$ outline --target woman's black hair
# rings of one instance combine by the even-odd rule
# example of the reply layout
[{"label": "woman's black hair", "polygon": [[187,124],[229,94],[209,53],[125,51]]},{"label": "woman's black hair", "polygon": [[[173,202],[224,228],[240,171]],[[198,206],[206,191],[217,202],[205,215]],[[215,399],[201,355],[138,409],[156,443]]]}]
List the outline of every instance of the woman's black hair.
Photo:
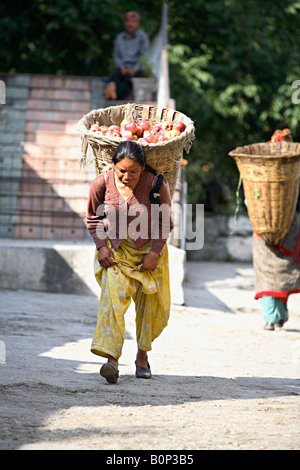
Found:
[{"label": "woman's black hair", "polygon": [[116,164],[125,158],[135,161],[143,168],[147,171],[157,176],[155,183],[149,194],[149,196],[151,203],[158,204],[160,205],[159,190],[163,182],[163,175],[158,173],[152,168],[146,164],[146,159],[143,147],[135,141],[124,141],[119,144],[116,149],[112,158],[112,163]]},{"label": "woman's black hair", "polygon": [[144,151],[141,145],[136,142],[132,140],[133,141],[125,141],[120,143],[116,148],[113,155],[112,160],[114,164],[116,164],[125,158],[135,161],[143,168],[146,163],[146,159]]}]

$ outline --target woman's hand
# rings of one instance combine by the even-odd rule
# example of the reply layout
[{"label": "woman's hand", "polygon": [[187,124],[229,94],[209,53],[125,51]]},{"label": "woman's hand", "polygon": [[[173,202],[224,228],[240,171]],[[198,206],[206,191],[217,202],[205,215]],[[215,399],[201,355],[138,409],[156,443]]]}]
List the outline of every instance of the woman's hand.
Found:
[{"label": "woman's hand", "polygon": [[112,250],[107,246],[102,246],[98,251],[98,258],[100,266],[107,268],[112,266],[116,264],[114,259],[114,255]]},{"label": "woman's hand", "polygon": [[141,272],[148,271],[152,271],[156,269],[159,257],[159,254],[158,254],[154,252],[150,251],[151,252],[146,255],[144,255],[141,261],[142,265],[141,269],[140,270]]}]

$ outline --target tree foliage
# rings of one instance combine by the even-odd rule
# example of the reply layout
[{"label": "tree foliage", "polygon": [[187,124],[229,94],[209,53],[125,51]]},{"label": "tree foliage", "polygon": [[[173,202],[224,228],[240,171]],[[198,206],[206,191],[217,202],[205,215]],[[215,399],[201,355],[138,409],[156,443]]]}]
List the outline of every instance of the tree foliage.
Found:
[{"label": "tree foliage", "polygon": [[[287,0],[248,0],[244,2],[236,0],[169,0],[169,23],[168,28],[171,95],[176,100],[176,108],[195,120],[196,138],[188,158],[189,197],[192,202],[200,202],[203,195],[201,181],[213,178],[217,178],[235,188],[238,176],[235,164],[228,156],[228,152],[239,145],[268,140],[275,129],[289,127],[295,140],[300,139],[298,123],[300,115],[300,104],[292,98],[296,90],[291,85],[300,79],[300,38],[299,25],[300,1]],[[162,1],[136,1],[114,0],[29,0],[21,2],[4,0],[0,4],[0,50],[1,70],[5,72],[107,76],[113,70],[112,51],[114,38],[123,28],[123,16],[125,11],[133,9],[141,12],[143,29],[152,37],[159,26]]]},{"label": "tree foliage", "polygon": [[[106,76],[113,69],[112,56],[113,43],[117,33],[123,30],[123,18],[126,11],[137,8],[136,2],[121,0],[116,1],[108,0],[103,1],[97,0],[25,0],[21,2],[17,0],[5,0],[0,2],[0,36],[1,46],[0,50],[1,70],[8,72]],[[149,7],[142,1],[140,11],[143,23],[147,24],[147,32],[151,35],[159,23],[160,13],[160,1],[149,2]],[[147,22],[144,15],[148,17]]]},{"label": "tree foliage", "polygon": [[299,24],[300,2],[269,1],[249,0],[242,2],[236,0],[216,1],[195,0],[181,3],[169,1],[172,26],[169,33],[170,47],[170,74],[172,81],[172,92],[176,100],[177,107],[195,119],[197,136],[188,168],[190,199],[196,202],[203,197],[201,180],[216,178],[225,182],[234,188],[237,183],[238,175],[235,164],[228,156],[229,151],[240,145],[269,140],[275,129],[289,127],[295,140],[299,141],[300,133],[298,123],[300,116],[300,104],[293,103],[292,96],[295,91],[292,87],[293,82],[300,78],[300,43]]}]

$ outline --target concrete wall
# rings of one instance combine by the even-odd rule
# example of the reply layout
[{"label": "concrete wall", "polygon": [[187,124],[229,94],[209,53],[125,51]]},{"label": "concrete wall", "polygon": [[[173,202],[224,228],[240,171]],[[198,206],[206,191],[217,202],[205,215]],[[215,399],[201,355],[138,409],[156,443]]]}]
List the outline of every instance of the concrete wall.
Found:
[{"label": "concrete wall", "polygon": [[[37,291],[78,295],[100,295],[100,289],[95,279],[93,268],[95,249],[94,243],[81,241],[73,242],[36,240],[18,240],[0,239],[0,289]],[[169,245],[170,282],[172,303],[182,305],[184,301],[183,284],[184,280],[186,255],[185,251]]]},{"label": "concrete wall", "polygon": [[252,262],[252,242],[253,228],[248,216],[238,214],[236,218],[232,215],[228,215],[205,213],[204,218],[204,244],[203,249],[187,251],[187,259],[191,261],[211,261],[229,261]]},{"label": "concrete wall", "polygon": [[[65,293],[80,295],[99,295],[99,288],[94,278],[93,269],[93,263],[95,248],[92,240],[82,241],[60,241],[4,239],[0,239],[0,289],[25,290]],[[214,215],[205,214],[205,222],[204,247],[199,251],[186,251],[169,244],[170,275],[172,299],[173,303],[180,305],[184,303],[184,293],[183,289],[186,269],[186,260],[200,262],[201,268],[201,261],[217,261],[224,262],[229,261],[252,262],[252,226],[247,216],[240,215],[235,222],[234,216]]]}]

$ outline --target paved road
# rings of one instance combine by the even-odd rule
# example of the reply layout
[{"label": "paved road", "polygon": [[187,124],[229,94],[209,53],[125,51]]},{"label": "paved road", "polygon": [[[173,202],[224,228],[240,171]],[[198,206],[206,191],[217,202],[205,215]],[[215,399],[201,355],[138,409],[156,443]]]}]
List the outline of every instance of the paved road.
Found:
[{"label": "paved road", "polygon": [[170,323],[159,339],[155,341],[149,357],[153,374],[152,381],[134,378],[135,334],[133,307],[129,309],[126,319],[126,340],[120,364],[120,378],[117,385],[107,384],[99,375],[101,359],[91,354],[89,348],[95,326],[98,304],[98,298],[23,291],[1,291],[0,316],[0,387],[0,449],[58,449],[151,450],[250,449],[300,449],[300,307],[299,294],[290,297],[290,320],[283,329],[269,332],[263,330],[263,321],[258,302],[254,300],[254,273],[251,265],[231,263],[187,263],[184,306],[173,305]]}]

